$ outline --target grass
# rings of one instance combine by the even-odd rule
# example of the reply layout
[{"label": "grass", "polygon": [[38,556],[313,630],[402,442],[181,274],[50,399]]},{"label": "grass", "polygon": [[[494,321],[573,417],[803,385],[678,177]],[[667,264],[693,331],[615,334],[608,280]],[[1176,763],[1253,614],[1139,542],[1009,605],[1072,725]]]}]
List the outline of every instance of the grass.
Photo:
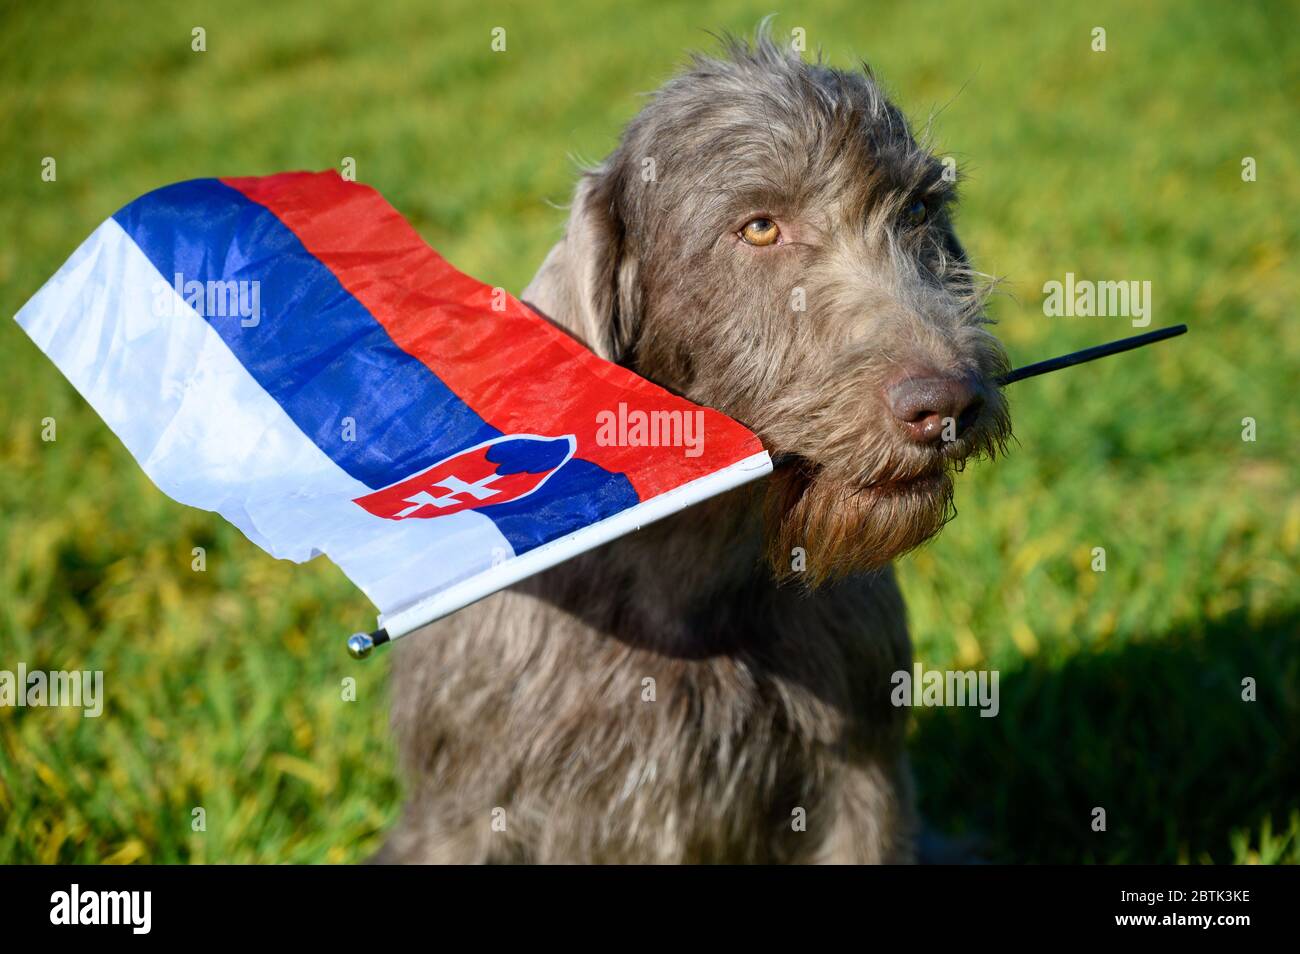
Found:
[{"label": "grass", "polygon": [[[1151,280],[1156,326],[1187,321],[1192,333],[1174,343],[1014,386],[1017,445],[1009,459],[969,470],[959,485],[960,516],[937,541],[900,564],[920,660],[928,667],[995,668],[1001,673],[1002,715],[982,720],[974,709],[918,710],[913,749],[925,815],[938,830],[976,837],[989,858],[1014,861],[1293,862],[1300,860],[1300,470],[1296,404],[1300,162],[1294,104],[1300,48],[1284,4],[873,4],[834,0],[778,10],[777,31],[799,27],[840,66],[867,57],[903,105],[968,174],[960,230],[979,267],[1008,279],[992,311],[1018,364],[1134,332],[1123,318],[1044,318],[1041,285],[1072,270],[1079,278]],[[100,720],[57,709],[0,709],[0,862],[353,862],[373,850],[400,803],[386,713],[386,658],[358,666],[342,655],[340,639],[373,611],[332,565],[277,563],[212,515],[178,506],[155,489],[104,425],[10,320],[0,322],[0,668],[104,669],[108,703]],[[98,223],[137,194],[181,178],[337,167],[345,157],[457,265],[489,283],[520,289],[559,233],[576,157],[596,158],[686,49],[712,44],[704,29],[748,32],[772,3],[649,3],[614,13],[595,3],[493,5],[481,2],[281,5],[239,1],[217,5],[44,3],[7,10],[0,33],[0,313],[11,316]],[[490,52],[492,27],[507,28],[507,52]],[[1107,53],[1090,51],[1093,27],[1107,28]],[[1242,157],[1255,157],[1259,181],[1241,181]],[[1241,701],[1242,678],[1257,679],[1257,702]],[[57,159],[57,181],[41,181],[44,156]],[[1091,830],[1093,807],[1107,809],[1107,831]],[[194,546],[206,548],[206,572],[190,569]],[[208,51],[191,51],[191,29],[202,26]],[[1256,419],[1257,441],[1242,441],[1242,418]],[[45,417],[57,420],[57,441],[41,441]],[[1105,573],[1089,566],[1097,546],[1107,549]]]}]

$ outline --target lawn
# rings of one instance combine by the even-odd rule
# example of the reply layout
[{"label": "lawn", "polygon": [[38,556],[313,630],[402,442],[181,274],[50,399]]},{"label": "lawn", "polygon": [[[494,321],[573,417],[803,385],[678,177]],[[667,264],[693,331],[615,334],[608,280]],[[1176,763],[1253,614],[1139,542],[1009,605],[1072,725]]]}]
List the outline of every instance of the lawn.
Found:
[{"label": "lawn", "polygon": [[[924,814],[935,830],[974,839],[989,859],[1050,862],[1295,862],[1300,860],[1300,422],[1294,396],[1300,373],[1300,158],[1295,150],[1300,61],[1294,6],[1280,3],[812,3],[556,3],[416,2],[390,3],[50,3],[0,12],[0,314],[11,316],[99,222],[139,193],[183,178],[339,167],[346,158],[462,270],[518,291],[559,233],[577,159],[603,156],[640,102],[712,30],[748,31],[768,12],[779,35],[798,28],[838,66],[868,59],[902,106],[966,175],[959,230],[978,267],[1006,279],[990,309],[1017,364],[1136,332],[1126,318],[1045,317],[1042,285],[1065,277],[1152,282],[1153,327],[1186,321],[1187,337],[1013,387],[1016,441],[1007,459],[967,469],[958,486],[959,517],[936,542],[900,562],[919,659],[928,668],[994,668],[1000,673],[1001,715],[983,720],[975,709],[918,709],[911,741]],[[99,720],[73,710],[0,708],[0,862],[353,862],[375,850],[401,799],[387,723],[387,656],[356,664],[342,652],[342,637],[374,619],[368,602],[324,560],[299,567],[273,560],[212,514],[181,507],[157,491],[110,432],[11,320],[0,323],[0,668],[104,670],[107,704]],[[492,28],[505,28],[506,51],[492,52]],[[1094,27],[1106,29],[1106,52],[1092,50]],[[192,570],[193,547],[205,548],[206,571]],[[1256,181],[1242,181],[1243,158],[1255,159]],[[1092,830],[1095,807],[1106,809],[1106,831]],[[1242,701],[1244,678],[1256,680],[1256,700]],[[1106,571],[1093,570],[1095,547],[1106,548]],[[192,50],[194,28],[204,28],[206,51]],[[42,440],[45,418],[55,419],[57,440]]]}]

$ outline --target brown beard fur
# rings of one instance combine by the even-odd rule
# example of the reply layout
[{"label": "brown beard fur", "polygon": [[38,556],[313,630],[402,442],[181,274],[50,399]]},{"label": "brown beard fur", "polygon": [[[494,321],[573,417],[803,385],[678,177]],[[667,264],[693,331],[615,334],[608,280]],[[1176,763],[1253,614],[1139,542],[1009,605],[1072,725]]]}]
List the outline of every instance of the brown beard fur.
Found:
[{"label": "brown beard fur", "polygon": [[[935,536],[954,515],[952,475],[947,469],[934,478],[939,483],[922,486],[891,485],[865,488],[834,480],[804,465],[782,468],[771,476],[765,503],[767,531],[767,559],[776,578],[784,583],[796,579],[810,588],[852,573],[878,568]],[[802,547],[806,554],[806,566],[800,571],[794,567],[794,549]]]}]

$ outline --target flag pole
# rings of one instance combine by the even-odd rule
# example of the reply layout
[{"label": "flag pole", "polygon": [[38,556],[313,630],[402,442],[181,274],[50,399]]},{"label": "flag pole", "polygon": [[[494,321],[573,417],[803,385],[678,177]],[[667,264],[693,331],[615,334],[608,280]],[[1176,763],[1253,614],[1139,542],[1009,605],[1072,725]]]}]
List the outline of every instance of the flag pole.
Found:
[{"label": "flag pole", "polygon": [[762,477],[771,472],[774,463],[765,450],[744,458],[720,470],[695,479],[644,501],[637,505],[509,559],[405,607],[382,615],[379,620],[380,627],[371,633],[355,633],[347,641],[348,653],[357,659],[364,659],[377,647],[397,640],[496,592],[605,543],[667,517],[703,500]]},{"label": "flag pole", "polygon": [[[630,512],[595,525],[559,544],[553,544],[502,566],[510,576],[502,578],[496,573],[485,575],[382,620],[386,624],[369,633],[355,633],[347,641],[348,652],[355,659],[365,659],[375,649],[523,578],[579,553],[667,515],[722,490],[759,477],[794,459],[795,455],[779,454],[771,458],[765,453],[727,469],[739,472],[729,475],[725,471],[694,482],[698,485],[723,481],[705,493],[695,493],[688,497],[680,496],[681,487],[635,509],[642,511],[629,523]],[[997,380],[1001,386],[1137,348],[1186,333],[1188,329],[1184,323],[1077,351],[1015,369]],[[579,545],[577,539],[589,534]]]}]

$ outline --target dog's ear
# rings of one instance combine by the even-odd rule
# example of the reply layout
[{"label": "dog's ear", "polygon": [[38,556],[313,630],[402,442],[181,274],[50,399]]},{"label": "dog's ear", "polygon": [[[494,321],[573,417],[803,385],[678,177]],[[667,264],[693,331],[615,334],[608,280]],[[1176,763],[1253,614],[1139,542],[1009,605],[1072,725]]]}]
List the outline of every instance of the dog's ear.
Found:
[{"label": "dog's ear", "polygon": [[564,238],[551,250],[534,280],[524,291],[523,298],[580,339],[597,354],[616,363],[630,362],[640,322],[641,296],[639,291],[637,261],[628,246],[627,233],[619,211],[619,167],[609,163],[584,173],[576,189]]}]

